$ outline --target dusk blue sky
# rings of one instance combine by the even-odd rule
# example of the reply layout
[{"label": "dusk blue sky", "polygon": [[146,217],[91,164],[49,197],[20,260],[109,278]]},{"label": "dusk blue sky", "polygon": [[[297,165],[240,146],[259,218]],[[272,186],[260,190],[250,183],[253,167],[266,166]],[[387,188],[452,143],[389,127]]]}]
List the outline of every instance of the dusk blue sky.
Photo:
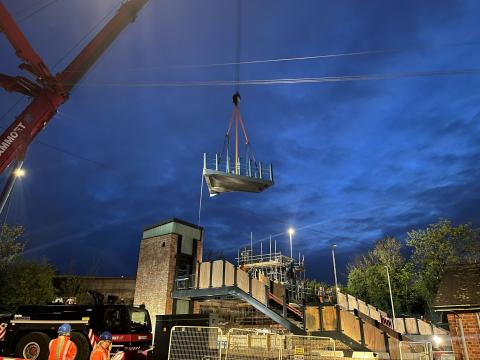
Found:
[{"label": "dusk blue sky", "polygon": [[[233,193],[210,198],[204,193],[201,225],[205,227],[205,249],[221,250],[232,259],[239,245],[248,243],[253,231],[257,251],[261,251],[259,241],[273,235],[281,249],[288,251],[287,227],[295,226],[294,253],[305,252],[307,276],[330,282],[333,278],[330,245],[336,242],[338,268],[344,280],[347,264],[387,234],[404,240],[406,232],[447,217],[456,223],[480,224],[480,65],[479,1],[372,1],[312,1],[242,0],[241,61],[247,61],[364,52],[368,54],[244,65],[240,66],[240,80],[398,74],[386,79],[294,84],[240,85],[241,109],[256,158],[274,163],[275,186],[261,194]],[[235,66],[198,66],[236,61],[237,1],[151,0],[74,90],[59,112],[28,150],[25,166],[28,175],[17,184],[8,209],[8,222],[25,226],[28,256],[37,259],[47,257],[60,271],[86,274],[135,276],[139,245],[143,228],[174,216],[196,224],[198,217],[203,152],[220,152],[231,111],[234,86],[191,86],[195,81],[234,80]],[[122,1],[116,0],[60,0],[42,9],[48,0],[1,0],[19,23],[27,38],[53,72],[61,71],[81,48],[67,52]],[[0,126],[7,127],[28,103],[28,98],[2,91],[0,95]],[[0,72],[13,75],[22,74],[12,48],[3,34],[0,38]],[[461,69],[474,69],[469,74],[417,76],[421,72],[441,73]],[[172,82],[191,83],[181,87],[167,86]]]}]

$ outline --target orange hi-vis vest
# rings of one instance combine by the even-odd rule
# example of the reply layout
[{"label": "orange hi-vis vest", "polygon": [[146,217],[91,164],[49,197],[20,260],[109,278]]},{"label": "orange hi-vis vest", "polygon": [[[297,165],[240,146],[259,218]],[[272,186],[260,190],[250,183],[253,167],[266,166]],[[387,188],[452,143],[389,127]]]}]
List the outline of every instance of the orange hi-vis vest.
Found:
[{"label": "orange hi-vis vest", "polygon": [[91,360],[109,360],[109,354],[108,350],[103,349],[101,346],[99,346],[91,352],[90,359]]},{"label": "orange hi-vis vest", "polygon": [[49,345],[49,351],[50,351],[49,355],[48,360],[74,360],[76,355],[77,351],[76,345],[72,342],[68,336],[60,336],[57,338],[52,340]]}]

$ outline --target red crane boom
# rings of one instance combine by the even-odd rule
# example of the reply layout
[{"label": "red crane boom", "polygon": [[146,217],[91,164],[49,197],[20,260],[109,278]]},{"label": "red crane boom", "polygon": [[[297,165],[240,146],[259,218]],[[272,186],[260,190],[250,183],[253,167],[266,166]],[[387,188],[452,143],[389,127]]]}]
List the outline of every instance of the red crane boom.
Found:
[{"label": "red crane boom", "polygon": [[30,96],[34,99],[15,120],[0,136],[0,174],[13,160],[22,160],[29,145],[37,135],[55,115],[59,107],[68,99],[69,93],[127,25],[135,20],[137,14],[149,0],[129,0],[122,5],[116,14],[82,50],[74,60],[61,72],[53,77],[49,70],[40,57],[33,49],[3,4],[0,1],[0,32],[4,32],[7,38],[14,48],[18,57],[24,61],[19,67],[33,75],[36,80],[31,80],[21,76],[14,77],[0,73],[0,84],[6,91],[17,92]]}]

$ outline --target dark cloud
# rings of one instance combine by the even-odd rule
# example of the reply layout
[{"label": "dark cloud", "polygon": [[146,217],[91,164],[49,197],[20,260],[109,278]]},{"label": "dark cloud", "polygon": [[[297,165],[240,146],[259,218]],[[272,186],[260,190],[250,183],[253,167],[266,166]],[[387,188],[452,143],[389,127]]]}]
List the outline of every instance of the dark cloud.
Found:
[{"label": "dark cloud", "polygon": [[[274,162],[275,186],[261,194],[227,194],[210,199],[204,192],[201,221],[206,230],[206,249],[221,249],[233,260],[240,245],[249,243],[252,232],[256,251],[268,247],[270,234],[281,250],[288,252],[287,227],[295,226],[294,252],[305,252],[308,276],[332,282],[331,244],[336,242],[339,273],[345,281],[346,265],[383,236],[391,235],[403,240],[408,230],[422,227],[442,217],[479,226],[479,175],[480,145],[478,76],[451,77],[293,85],[241,86],[242,112],[256,157],[265,163]],[[170,66],[231,62],[236,58],[236,7],[222,0],[207,2],[151,1],[93,68],[30,148],[26,163],[28,174],[16,188],[8,212],[8,221],[26,225],[28,237],[28,255],[37,258],[46,256],[63,272],[75,271],[105,275],[134,275],[142,230],[146,226],[174,216],[196,223],[198,219],[203,152],[220,153],[231,112],[233,87],[171,88],[121,86],[98,86],[98,83],[156,83],[168,81],[233,80],[234,67],[176,68]],[[311,0],[299,2],[279,1],[243,2],[241,60],[251,60],[387,49],[396,51],[369,55],[240,66],[241,79],[261,79],[389,73],[477,67],[480,56],[479,45],[459,46],[454,43],[478,40],[478,4],[473,1],[332,2]],[[118,2],[91,0],[69,4],[59,2],[20,24],[30,42],[49,65],[53,65]],[[17,95],[5,93],[0,96],[0,115],[21,100],[0,123],[7,126],[28,102]],[[3,37],[0,41],[2,56],[0,72],[16,75],[19,61]],[[16,17],[21,6],[14,0],[4,2]],[[54,71],[60,70],[79,51],[74,49]],[[82,157],[71,156],[41,143],[46,143]]]}]

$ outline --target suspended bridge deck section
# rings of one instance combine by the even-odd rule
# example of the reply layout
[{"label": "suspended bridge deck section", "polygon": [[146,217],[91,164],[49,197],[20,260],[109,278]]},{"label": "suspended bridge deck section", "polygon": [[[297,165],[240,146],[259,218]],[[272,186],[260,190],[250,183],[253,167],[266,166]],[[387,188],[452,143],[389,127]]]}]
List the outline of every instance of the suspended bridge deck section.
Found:
[{"label": "suspended bridge deck section", "polygon": [[214,161],[209,161],[206,153],[204,153],[204,158],[203,175],[207,184],[209,191],[211,195],[227,192],[250,192],[257,193],[265,190],[274,184],[272,165],[265,169],[260,161],[257,165],[250,160],[242,167],[240,161],[231,164],[227,157],[225,164],[221,164],[217,153]]}]

